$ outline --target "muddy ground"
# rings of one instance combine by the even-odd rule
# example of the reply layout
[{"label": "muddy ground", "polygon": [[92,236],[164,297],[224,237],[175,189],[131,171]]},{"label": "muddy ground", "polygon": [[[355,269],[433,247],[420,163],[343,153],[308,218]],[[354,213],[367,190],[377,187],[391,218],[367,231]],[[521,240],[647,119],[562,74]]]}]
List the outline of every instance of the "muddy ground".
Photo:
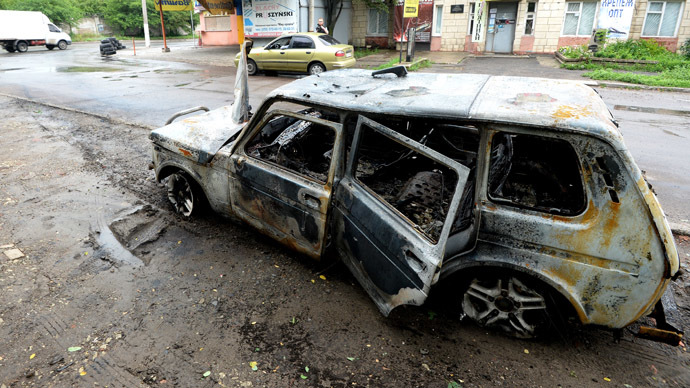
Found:
[{"label": "muddy ground", "polygon": [[[315,262],[294,254],[251,230],[214,215],[188,222],[176,217],[167,205],[164,191],[147,168],[149,161],[148,129],[2,97],[3,115],[0,126],[0,238],[1,251],[17,248],[26,255],[12,260],[0,253],[0,382],[2,388],[30,386],[53,387],[167,387],[353,387],[500,387],[643,387],[690,386],[689,357],[685,347],[672,347],[634,338],[628,329],[618,343],[610,331],[572,326],[560,335],[534,341],[516,340],[475,326],[442,309],[439,295],[433,295],[425,308],[398,308],[385,319],[344,266],[336,261]],[[674,286],[686,325],[690,314],[687,278],[683,278]],[[684,267],[690,259],[690,238],[677,237]]]}]

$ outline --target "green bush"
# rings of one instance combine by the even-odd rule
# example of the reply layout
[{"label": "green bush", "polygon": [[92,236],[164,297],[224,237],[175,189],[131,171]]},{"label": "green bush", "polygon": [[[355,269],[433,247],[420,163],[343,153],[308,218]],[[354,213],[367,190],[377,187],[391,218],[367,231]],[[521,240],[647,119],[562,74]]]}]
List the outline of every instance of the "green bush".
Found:
[{"label": "green bush", "polygon": [[675,55],[654,40],[627,40],[625,41],[619,41],[606,45],[603,50],[598,51],[595,55],[597,57],[623,59],[646,60],[659,60]]},{"label": "green bush", "polygon": [[690,39],[687,39],[682,46],[680,46],[678,51],[687,59],[690,60]]},{"label": "green bush", "polygon": [[558,48],[558,52],[567,58],[578,59],[583,58],[587,58],[591,57],[592,53],[588,51],[587,46],[583,45],[579,46],[565,46]]}]

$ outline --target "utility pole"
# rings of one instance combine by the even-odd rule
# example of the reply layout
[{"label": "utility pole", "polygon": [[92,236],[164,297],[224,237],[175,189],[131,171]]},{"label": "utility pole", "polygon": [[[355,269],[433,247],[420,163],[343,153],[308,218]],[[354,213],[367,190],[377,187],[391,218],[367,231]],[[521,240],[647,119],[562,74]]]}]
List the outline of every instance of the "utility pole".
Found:
[{"label": "utility pole", "polygon": [[315,31],[314,22],[314,0],[309,0],[308,5],[308,13],[309,17],[308,24],[308,30],[309,32],[313,32]]},{"label": "utility pole", "polygon": [[170,50],[167,46],[165,30],[163,14],[163,9],[162,11],[163,6],[164,5],[160,4],[160,0],[159,1],[159,10],[161,22],[162,33],[164,44],[164,48],[162,48],[163,53],[164,52],[170,52]]},{"label": "utility pole", "polygon": [[145,47],[150,47],[150,41],[149,28],[148,21],[146,4],[146,0],[142,0],[142,12],[144,28],[145,40]]}]

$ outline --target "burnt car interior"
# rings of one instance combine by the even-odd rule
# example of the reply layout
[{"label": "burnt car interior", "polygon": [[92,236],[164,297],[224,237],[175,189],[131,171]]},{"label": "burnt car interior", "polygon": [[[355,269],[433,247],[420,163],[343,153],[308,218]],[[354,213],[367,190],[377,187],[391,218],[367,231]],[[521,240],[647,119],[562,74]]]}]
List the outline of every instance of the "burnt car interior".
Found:
[{"label": "burnt car interior", "polygon": [[[356,165],[355,178],[399,212],[414,225],[416,229],[435,242],[438,241],[457,183],[457,176],[451,169],[380,134],[364,127],[360,140],[358,159]],[[474,198],[475,174],[479,135],[477,129],[473,126],[454,124],[427,119],[411,119],[407,117],[394,118],[388,117],[379,121],[391,129],[433,149],[468,167],[471,171],[463,195],[463,204],[454,224],[453,232],[467,228],[472,222],[472,205]],[[346,133],[353,133],[356,120],[351,116],[346,122]]]},{"label": "burnt car interior", "polygon": [[573,147],[565,140],[531,135],[498,133],[493,138],[488,183],[491,200],[523,208],[527,208],[558,215],[573,216],[583,212],[586,204],[579,159]]},{"label": "burnt car interior", "polygon": [[[325,184],[327,180],[335,138],[333,130],[320,124],[284,115],[277,115],[269,120],[255,136],[247,143],[246,150],[248,155],[264,160],[269,161]],[[327,113],[311,109],[300,113],[315,118],[334,119]]]}]

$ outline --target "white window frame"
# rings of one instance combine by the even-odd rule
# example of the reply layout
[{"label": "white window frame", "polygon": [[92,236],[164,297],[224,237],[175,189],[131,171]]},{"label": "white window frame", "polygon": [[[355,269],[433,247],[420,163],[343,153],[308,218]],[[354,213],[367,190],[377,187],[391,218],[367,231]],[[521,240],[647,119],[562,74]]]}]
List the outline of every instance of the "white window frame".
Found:
[{"label": "white window frame", "polygon": [[[528,1],[526,4],[525,25],[525,30],[527,27],[527,22],[528,20],[532,20],[532,30],[529,34],[523,31],[523,34],[527,36],[532,36],[534,35],[536,19],[536,15],[538,6],[538,2],[536,1]],[[534,3],[534,11],[532,12],[529,11],[529,5],[530,3]]]},{"label": "white window frame", "polygon": [[[561,32],[561,36],[584,37],[591,36],[592,32],[591,30],[597,25],[598,14],[599,12],[600,1],[595,2],[589,1],[569,1],[565,0],[565,7],[562,25]],[[580,25],[582,18],[582,9],[584,3],[595,3],[595,9],[593,23],[589,33],[585,35],[579,35]],[[566,18],[569,13],[575,13],[568,11],[568,3],[579,3],[579,10],[577,11],[578,17],[578,21],[576,30],[574,35],[567,35],[564,33],[565,27],[565,22]]]},{"label": "white window frame", "polygon": [[[435,3],[433,4],[434,8],[434,11],[432,21],[432,36],[441,36],[442,34],[443,22],[443,3]],[[436,31],[437,22],[437,18],[441,17],[439,18],[441,18],[440,23],[441,21],[441,24],[438,31]]]},{"label": "white window frame", "polygon": [[[484,11],[479,20],[475,20],[474,16],[475,16],[476,7],[483,3],[479,2],[470,2],[469,5],[470,12],[469,13],[468,33],[471,37],[471,42],[476,43],[485,41],[485,35],[484,28],[485,28],[489,12],[485,8],[489,6],[485,1],[484,6]],[[472,27],[474,26],[474,32]]]},{"label": "white window frame", "polygon": [[[367,18],[366,37],[388,37],[389,35],[390,13],[387,13],[384,11],[379,10],[375,8],[367,8]],[[375,31],[377,32],[370,32],[369,27],[371,11],[376,11],[379,15],[384,12],[387,16],[386,21],[386,32]],[[378,24],[378,18],[377,20],[377,26],[380,30],[380,24]]]},{"label": "white window frame", "polygon": [[[649,37],[672,38],[677,37],[680,23],[683,17],[685,1],[680,1],[680,10],[679,10],[675,28],[673,35],[668,36],[664,36],[658,35],[661,28],[666,10],[666,6],[669,1],[648,1],[641,33],[641,37]],[[651,13],[660,13],[661,15],[656,35],[644,35],[645,28],[647,24],[647,17],[650,13],[651,3],[663,3],[661,12],[653,11]],[[675,3],[679,1],[677,1],[671,1]]]}]

